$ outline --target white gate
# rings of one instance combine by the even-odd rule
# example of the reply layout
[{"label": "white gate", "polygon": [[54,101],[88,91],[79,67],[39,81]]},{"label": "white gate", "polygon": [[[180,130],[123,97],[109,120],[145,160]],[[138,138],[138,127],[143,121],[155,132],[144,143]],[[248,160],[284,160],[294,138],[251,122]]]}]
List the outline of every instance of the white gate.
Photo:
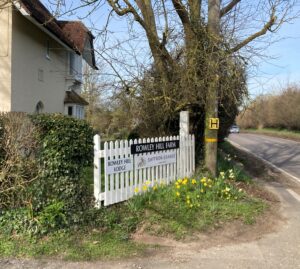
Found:
[{"label": "white gate", "polygon": [[[130,140],[118,140],[114,142],[105,142],[103,150],[101,147],[100,135],[94,135],[94,195],[96,202],[96,206],[100,208],[102,201],[105,206],[124,201],[132,197],[136,193],[142,191],[145,186],[150,188],[157,184],[167,184],[179,178],[192,176],[195,170],[195,140],[194,135],[153,138]],[[133,152],[133,147],[142,151],[147,151],[143,153]],[[104,165],[104,169],[100,170],[102,165]],[[176,149],[173,145],[177,145]],[[158,148],[154,149],[155,145]]]}]

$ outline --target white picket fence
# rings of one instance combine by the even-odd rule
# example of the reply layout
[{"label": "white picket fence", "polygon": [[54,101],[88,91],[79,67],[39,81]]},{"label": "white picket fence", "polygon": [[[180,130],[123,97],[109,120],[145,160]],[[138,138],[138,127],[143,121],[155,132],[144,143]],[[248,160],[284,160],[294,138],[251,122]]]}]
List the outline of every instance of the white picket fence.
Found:
[{"label": "white picket fence", "polygon": [[[143,186],[147,183],[147,188],[151,188],[156,184],[166,183],[167,184],[179,178],[192,176],[195,170],[195,140],[194,135],[182,136],[183,137],[175,136],[130,140],[113,141],[104,143],[104,148],[101,150],[101,141],[99,135],[94,135],[94,195],[96,202],[96,206],[100,207],[102,203],[105,206],[113,204],[127,200],[136,194],[137,190],[142,191]],[[135,163],[135,158],[142,155],[153,156],[159,152],[154,152],[131,155],[131,145],[135,144],[166,141],[173,141],[179,139],[179,148],[163,151],[169,153],[176,153],[176,162],[139,169]],[[110,174],[106,171],[107,169],[106,163],[111,160],[119,160],[123,158],[131,158],[134,167],[129,171]],[[101,168],[104,163],[104,172],[102,177]],[[100,162],[103,157],[104,162]]]}]

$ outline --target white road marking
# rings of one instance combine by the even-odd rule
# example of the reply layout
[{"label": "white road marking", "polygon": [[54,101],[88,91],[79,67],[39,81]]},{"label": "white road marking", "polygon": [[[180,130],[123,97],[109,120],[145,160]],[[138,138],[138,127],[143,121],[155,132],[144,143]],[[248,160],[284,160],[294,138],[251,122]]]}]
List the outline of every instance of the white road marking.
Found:
[{"label": "white road marking", "polygon": [[290,177],[293,181],[299,184],[300,184],[300,178],[297,177],[291,174],[285,170],[276,166],[272,163],[265,159],[261,157],[256,154],[252,153],[251,151],[244,147],[234,142],[229,139],[227,139],[231,144],[240,149],[247,152],[252,155],[261,160],[270,166],[279,171],[285,174]]},{"label": "white road marking", "polygon": [[287,190],[294,198],[300,202],[300,197],[297,193],[290,189],[287,189]]}]

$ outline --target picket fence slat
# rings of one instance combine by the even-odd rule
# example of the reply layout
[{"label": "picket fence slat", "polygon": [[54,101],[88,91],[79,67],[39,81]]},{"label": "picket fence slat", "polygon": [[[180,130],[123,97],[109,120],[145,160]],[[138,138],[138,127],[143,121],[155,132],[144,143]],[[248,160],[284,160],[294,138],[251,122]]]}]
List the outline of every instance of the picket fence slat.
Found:
[{"label": "picket fence slat", "polygon": [[[96,207],[100,207],[102,202],[106,206],[127,200],[134,196],[138,189],[138,193],[143,192],[157,184],[168,184],[179,178],[188,177],[192,176],[195,171],[195,139],[194,135],[182,136],[173,136],[149,138],[129,140],[118,140],[104,143],[103,149],[101,149],[101,140],[99,135],[94,135],[94,195],[96,202]],[[131,145],[143,143],[174,141],[179,139],[179,148],[175,149],[168,149],[164,151],[157,151],[131,155]],[[146,158],[157,157],[159,152],[163,152],[176,155],[176,162],[162,164],[151,166],[143,166],[139,168],[135,165],[135,159],[141,156]],[[118,162],[121,160],[130,160],[133,169],[118,170],[117,172],[109,172],[108,162],[114,160]],[[101,159],[104,158],[104,176],[102,179],[101,170]]]}]

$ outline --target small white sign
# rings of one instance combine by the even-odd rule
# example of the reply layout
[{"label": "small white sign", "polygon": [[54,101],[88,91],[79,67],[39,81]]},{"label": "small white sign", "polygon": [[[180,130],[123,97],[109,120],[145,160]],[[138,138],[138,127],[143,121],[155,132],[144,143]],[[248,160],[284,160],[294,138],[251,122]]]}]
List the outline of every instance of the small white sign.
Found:
[{"label": "small white sign", "polygon": [[121,158],[119,159],[107,160],[105,165],[107,166],[105,168],[106,174],[111,174],[125,172],[133,170],[133,162],[131,158]]},{"label": "small white sign", "polygon": [[175,151],[173,152],[159,152],[154,154],[148,155],[135,156],[135,167],[136,169],[147,168],[162,165],[174,163],[176,163],[176,153]]}]

